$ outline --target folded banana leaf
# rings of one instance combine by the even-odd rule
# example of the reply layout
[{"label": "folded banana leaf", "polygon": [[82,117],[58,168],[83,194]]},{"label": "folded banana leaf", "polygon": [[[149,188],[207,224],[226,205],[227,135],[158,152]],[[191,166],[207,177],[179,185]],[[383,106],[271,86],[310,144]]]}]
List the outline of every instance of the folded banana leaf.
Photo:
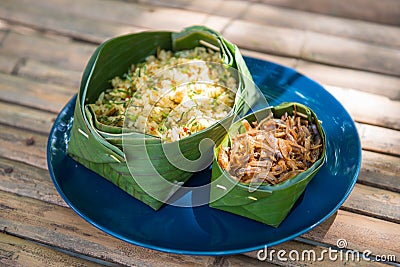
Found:
[{"label": "folded banana leaf", "polygon": [[[213,30],[200,26],[194,26],[185,29],[180,32],[144,32],[113,38],[100,45],[93,54],[84,71],[77,100],[72,130],[67,153],[75,160],[108,180],[132,196],[138,199],[156,210],[160,208],[180,186],[186,182],[196,170],[205,164],[205,160],[198,160],[201,155],[208,155],[211,164],[213,143],[204,141],[200,146],[202,140],[209,139],[216,143],[220,142],[235,117],[239,114],[245,114],[260,97],[238,48]],[[98,122],[89,104],[94,103],[102,92],[109,87],[109,82],[113,77],[121,75],[134,63],[142,62],[150,55],[155,55],[158,49],[177,51],[197,47],[206,44],[217,47],[226,66],[236,69],[240,75],[234,105],[230,113],[224,119],[202,131],[176,142],[165,144],[159,138],[143,133],[128,131],[118,127],[109,127]],[[190,169],[185,166],[189,161]]]},{"label": "folded banana leaf", "polygon": [[255,189],[251,184],[246,184],[239,182],[230,176],[227,171],[223,170],[219,164],[217,158],[221,147],[226,147],[230,146],[230,137],[243,132],[243,123],[239,121],[232,125],[228,133],[218,147],[214,150],[214,160],[212,170],[212,181],[210,193],[210,207],[222,210],[255,220],[274,227],[278,227],[288,214],[297,200],[303,192],[308,184],[325,162],[326,144],[326,137],[320,122],[314,112],[306,106],[298,103],[288,102],[276,106],[263,109],[244,117],[248,122],[260,121],[268,116],[272,113],[274,118],[280,118],[286,111],[289,115],[293,115],[294,108],[299,112],[306,114],[309,122],[313,122],[316,125],[322,140],[322,152],[319,159],[308,169],[283,182],[273,185],[265,183],[257,186]]}]

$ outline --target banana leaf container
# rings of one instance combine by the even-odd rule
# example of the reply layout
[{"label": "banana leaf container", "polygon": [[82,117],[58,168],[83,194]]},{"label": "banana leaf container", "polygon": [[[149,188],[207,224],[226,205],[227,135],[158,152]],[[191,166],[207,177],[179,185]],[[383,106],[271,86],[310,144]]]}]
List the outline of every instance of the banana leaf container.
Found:
[{"label": "banana leaf container", "polygon": [[265,108],[244,117],[249,122],[260,121],[268,116],[272,112],[273,118],[280,118],[286,111],[289,115],[293,115],[294,109],[306,115],[308,120],[316,125],[322,140],[322,152],[319,159],[308,169],[285,181],[276,185],[262,184],[255,187],[254,185],[241,183],[233,178],[224,170],[220,166],[217,159],[221,147],[226,147],[230,145],[230,136],[234,136],[245,131],[241,121],[234,123],[221,143],[214,151],[214,160],[212,168],[212,182],[210,192],[210,207],[225,211],[251,219],[275,227],[279,226],[289,213],[293,206],[304,191],[309,183],[323,165],[325,160],[326,148],[326,137],[320,122],[314,112],[306,106],[298,103],[288,102],[274,107]]},{"label": "banana leaf container", "polygon": [[[148,205],[155,210],[159,209],[192,175],[204,162],[195,160],[202,154],[209,154],[209,163],[212,162],[213,142],[205,142],[199,147],[200,142],[204,139],[211,139],[215,144],[221,141],[235,116],[241,112],[247,112],[251,105],[252,101],[257,101],[259,95],[252,81],[251,76],[237,46],[224,39],[219,33],[202,26],[193,26],[178,32],[156,31],[142,32],[113,38],[100,45],[93,54],[84,71],[74,113],[74,119],[67,153],[75,160],[111,182],[127,193]],[[175,142],[164,144],[159,138],[142,133],[125,131],[117,127],[109,127],[98,122],[87,104],[94,103],[102,92],[109,87],[109,82],[113,77],[122,75],[134,63],[143,62],[147,56],[156,54],[158,49],[177,51],[194,48],[205,44],[215,47],[221,54],[224,65],[235,69],[240,73],[234,106],[228,116],[219,122],[202,131]],[[175,163],[183,162],[187,160],[193,165],[189,170]]]}]

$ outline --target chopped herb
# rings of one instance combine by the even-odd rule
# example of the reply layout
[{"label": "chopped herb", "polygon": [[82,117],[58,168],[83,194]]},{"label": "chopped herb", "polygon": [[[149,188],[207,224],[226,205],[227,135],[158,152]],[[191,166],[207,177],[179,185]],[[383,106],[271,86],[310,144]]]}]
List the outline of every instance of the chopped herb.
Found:
[{"label": "chopped herb", "polygon": [[160,125],[159,129],[158,129],[160,133],[164,133],[168,131],[168,129],[165,125],[164,123]]},{"label": "chopped herb", "polygon": [[162,116],[163,118],[167,118],[169,114],[165,112],[162,111]]},{"label": "chopped herb", "polygon": [[197,118],[193,117],[184,125],[187,127],[189,127],[196,119]]},{"label": "chopped herb", "polygon": [[131,82],[133,82],[132,78],[129,74],[128,72],[128,74],[124,74],[124,78],[125,78]]},{"label": "chopped herb", "polygon": [[127,117],[133,122],[135,122],[137,120],[138,116],[137,114],[128,114]]}]

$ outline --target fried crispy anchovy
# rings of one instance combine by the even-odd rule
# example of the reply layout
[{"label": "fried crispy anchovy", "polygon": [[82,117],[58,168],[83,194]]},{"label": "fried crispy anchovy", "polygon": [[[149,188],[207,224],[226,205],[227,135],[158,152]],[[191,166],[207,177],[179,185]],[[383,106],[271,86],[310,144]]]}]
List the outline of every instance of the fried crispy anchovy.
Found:
[{"label": "fried crispy anchovy", "polygon": [[294,116],[290,116],[286,113],[279,119],[268,117],[261,121],[253,123],[254,128],[246,119],[242,122],[246,132],[233,137],[231,141],[231,147],[221,147],[218,157],[218,164],[234,178],[243,183],[248,183],[253,182],[260,183],[277,184],[289,179],[306,170],[316,161],[320,158],[322,151],[321,137],[315,124],[308,121],[306,115],[295,111]]}]

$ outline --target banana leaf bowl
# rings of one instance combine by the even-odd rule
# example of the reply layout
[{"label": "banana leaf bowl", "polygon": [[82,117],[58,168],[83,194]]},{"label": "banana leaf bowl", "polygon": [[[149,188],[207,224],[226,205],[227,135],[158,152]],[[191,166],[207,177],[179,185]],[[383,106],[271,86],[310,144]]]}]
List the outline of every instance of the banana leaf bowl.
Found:
[{"label": "banana leaf bowl", "polygon": [[286,113],[292,116],[296,110],[307,116],[307,120],[315,124],[321,137],[322,145],[322,152],[318,160],[313,163],[308,169],[283,182],[274,185],[266,184],[259,184],[255,187],[255,185],[242,183],[231,177],[229,173],[222,169],[217,159],[219,153],[222,148],[230,146],[230,137],[243,132],[242,120],[234,123],[221,143],[214,151],[214,160],[212,170],[212,184],[210,190],[210,207],[225,211],[258,221],[274,227],[278,227],[286,217],[309,183],[323,165],[326,157],[326,136],[321,124],[316,115],[312,110],[303,104],[292,102],[286,102],[273,107],[268,107],[257,111],[244,117],[250,123],[260,121],[268,116],[272,112],[273,118],[279,118]]},{"label": "banana leaf bowl", "polygon": [[[228,41],[215,31],[201,26],[193,26],[178,32],[142,32],[113,38],[100,45],[96,50],[89,61],[83,74],[74,112],[74,120],[67,152],[75,160],[113,183],[125,192],[157,210],[188,180],[204,161],[197,159],[208,151],[210,164],[212,160],[212,150],[214,143],[219,143],[238,112],[246,112],[249,108],[248,103],[259,97],[253,84],[251,76],[237,46]],[[125,132],[121,129],[106,127],[98,122],[88,106],[89,103],[94,103],[99,96],[109,85],[109,81],[114,77],[122,74],[134,63],[142,62],[147,56],[156,54],[158,49],[178,51],[204,45],[215,47],[220,53],[225,66],[235,69],[239,73],[238,86],[235,101],[231,111],[224,119],[197,133],[172,143],[164,144],[161,139],[147,134],[136,132]],[[182,158],[195,166],[188,169],[183,169],[172,162],[180,162]],[[165,150],[172,151],[178,151],[179,156],[173,157],[166,155]],[[205,139],[213,141],[204,143],[200,147],[200,142]]]}]

